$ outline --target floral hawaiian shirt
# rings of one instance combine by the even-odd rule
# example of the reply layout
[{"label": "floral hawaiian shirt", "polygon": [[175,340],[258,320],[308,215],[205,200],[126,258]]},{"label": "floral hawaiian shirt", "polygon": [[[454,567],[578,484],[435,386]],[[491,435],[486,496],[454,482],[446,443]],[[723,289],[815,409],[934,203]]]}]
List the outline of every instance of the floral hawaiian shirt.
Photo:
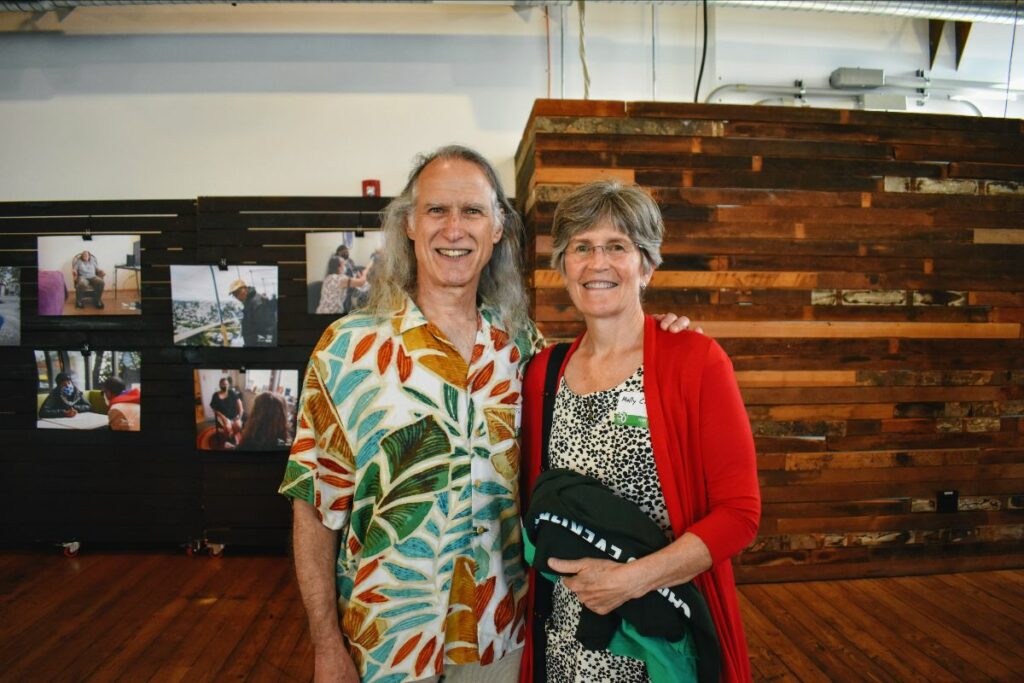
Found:
[{"label": "floral hawaiian shirt", "polygon": [[384,321],[358,312],[339,319],[326,330],[312,354],[302,392],[297,432],[280,493],[314,504],[324,525],[341,532],[336,572],[343,631],[363,681],[398,683],[439,675],[446,664],[491,663],[522,643],[526,588],[518,510],[520,391],[526,362],[542,345],[535,327],[511,340],[490,308],[480,308],[475,344],[469,364],[409,299],[403,311]]}]

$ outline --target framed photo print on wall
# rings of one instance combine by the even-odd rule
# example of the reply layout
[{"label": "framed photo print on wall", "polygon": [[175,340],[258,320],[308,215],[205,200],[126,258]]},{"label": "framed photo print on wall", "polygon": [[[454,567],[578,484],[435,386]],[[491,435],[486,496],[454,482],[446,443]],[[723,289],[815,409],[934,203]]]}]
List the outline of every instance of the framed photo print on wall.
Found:
[{"label": "framed photo print on wall", "polygon": [[294,437],[299,376],[298,369],[226,369],[195,369],[194,374],[196,438],[196,447],[201,450],[280,451],[289,448]]},{"label": "framed photo print on wall", "polygon": [[307,313],[329,315],[340,317],[365,304],[368,299],[374,275],[374,266],[380,257],[384,234],[379,231],[341,231],[337,232],[308,232],[306,236]]},{"label": "framed photo print on wall", "polygon": [[38,288],[38,315],[48,316],[141,315],[141,235],[126,234],[122,235],[97,235],[87,240],[80,236],[42,236],[37,238]]},{"label": "framed photo print on wall", "polygon": [[278,266],[243,265],[222,270],[216,265],[172,265],[170,269],[172,297],[173,341],[175,345],[191,346],[242,347],[277,346],[278,318]]},{"label": "framed photo print on wall", "polygon": [[141,355],[139,351],[98,350],[89,352],[70,350],[35,350],[35,357],[38,379],[36,398],[37,427],[45,429],[135,431],[141,430]]}]

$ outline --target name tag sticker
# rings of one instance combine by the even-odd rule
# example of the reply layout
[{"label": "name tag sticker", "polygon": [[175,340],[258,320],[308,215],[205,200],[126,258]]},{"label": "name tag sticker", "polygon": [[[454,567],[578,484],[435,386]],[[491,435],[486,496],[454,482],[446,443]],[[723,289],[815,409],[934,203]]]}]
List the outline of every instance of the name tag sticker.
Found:
[{"label": "name tag sticker", "polygon": [[614,425],[648,428],[648,424],[644,392],[623,392],[619,394],[617,407],[612,417]]}]

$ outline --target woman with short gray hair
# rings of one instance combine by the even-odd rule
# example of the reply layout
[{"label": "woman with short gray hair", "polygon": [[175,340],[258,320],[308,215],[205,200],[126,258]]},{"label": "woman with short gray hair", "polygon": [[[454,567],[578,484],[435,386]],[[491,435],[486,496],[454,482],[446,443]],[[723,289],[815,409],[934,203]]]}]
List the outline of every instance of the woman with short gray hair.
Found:
[{"label": "woman with short gray hair", "polygon": [[638,187],[624,185],[617,180],[595,182],[582,186],[560,202],[557,211],[557,217],[552,226],[553,247],[550,265],[565,275],[565,251],[571,239],[579,233],[587,231],[606,216],[620,233],[627,235],[640,252],[646,271],[652,271],[663,263],[660,251],[664,233],[664,226],[660,210],[648,194]]},{"label": "woman with short gray hair", "polygon": [[[563,576],[553,585],[536,572],[531,574],[528,632],[520,681],[567,683],[591,680],[645,683],[671,669],[671,680],[727,681],[750,680],[750,668],[730,560],[755,538],[761,511],[754,446],[749,423],[728,356],[712,339],[696,332],[666,333],[643,311],[642,296],[660,263],[664,226],[658,205],[642,188],[604,180],[579,187],[562,200],[554,214],[552,266],[560,272],[571,300],[586,321],[586,330],[565,352],[565,361],[553,360],[550,347],[533,359],[523,385],[524,490],[531,496],[538,478],[537,501],[545,500],[542,460],[545,447],[550,475],[590,478],[633,508],[666,545],[633,561],[607,559],[600,553],[569,556],[564,546],[539,560],[537,566]],[[645,647],[621,647],[629,638],[609,635],[603,646],[594,644],[593,618],[672,587],[694,588],[706,605],[704,621],[689,621],[683,640],[642,640]],[[538,552],[544,539],[529,500],[523,500],[528,536],[536,534]],[[613,528],[591,528],[591,532],[637,538],[637,529]],[[544,397],[553,395],[553,416],[544,420]]]}]

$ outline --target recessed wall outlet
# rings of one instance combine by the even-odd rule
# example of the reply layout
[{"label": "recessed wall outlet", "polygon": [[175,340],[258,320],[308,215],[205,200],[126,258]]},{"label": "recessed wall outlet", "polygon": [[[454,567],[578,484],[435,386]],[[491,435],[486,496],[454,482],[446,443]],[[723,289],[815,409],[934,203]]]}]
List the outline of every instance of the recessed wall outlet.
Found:
[{"label": "recessed wall outlet", "polygon": [[936,511],[939,513],[954,513],[958,511],[958,490],[944,490],[936,492]]}]

